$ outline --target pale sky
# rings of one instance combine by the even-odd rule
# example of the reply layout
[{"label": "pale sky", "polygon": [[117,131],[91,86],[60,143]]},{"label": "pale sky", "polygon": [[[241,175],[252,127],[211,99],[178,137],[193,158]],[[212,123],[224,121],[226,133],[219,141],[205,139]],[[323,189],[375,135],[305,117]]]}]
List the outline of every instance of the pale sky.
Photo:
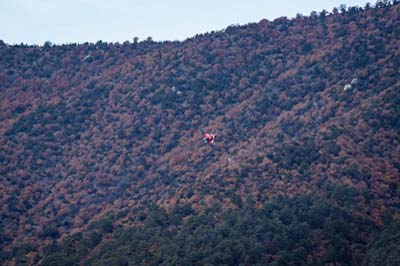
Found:
[{"label": "pale sky", "polygon": [[0,0],[0,39],[9,44],[43,44],[46,40],[56,44],[69,43],[96,42],[100,40],[110,42],[123,42],[127,40],[132,41],[136,35],[141,41],[150,36],[155,40],[183,40],[194,35],[215,30],[221,30],[232,24],[238,24],[242,25],[253,22],[258,22],[262,19],[272,20],[280,16],[295,17],[297,13],[309,15],[311,11],[331,10],[341,4],[364,7],[367,0],[262,0],[203,0],[199,1],[179,0],[42,0]]}]

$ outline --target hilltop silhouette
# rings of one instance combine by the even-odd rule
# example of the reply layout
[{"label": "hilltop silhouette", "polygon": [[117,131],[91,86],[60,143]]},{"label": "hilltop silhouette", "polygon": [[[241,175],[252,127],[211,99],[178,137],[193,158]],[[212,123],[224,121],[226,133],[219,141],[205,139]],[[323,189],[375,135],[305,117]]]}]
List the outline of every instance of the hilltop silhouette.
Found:
[{"label": "hilltop silhouette", "polygon": [[[390,238],[398,227],[400,204],[400,94],[399,66],[400,6],[397,1],[382,1],[373,6],[341,8],[289,19],[285,17],[239,26],[230,26],[221,31],[197,35],[182,42],[155,42],[151,40],[117,43],[93,43],[37,46],[0,44],[0,264],[7,265],[387,265],[395,265],[400,258],[399,242]],[[212,146],[204,143],[202,131],[218,135]]]}]

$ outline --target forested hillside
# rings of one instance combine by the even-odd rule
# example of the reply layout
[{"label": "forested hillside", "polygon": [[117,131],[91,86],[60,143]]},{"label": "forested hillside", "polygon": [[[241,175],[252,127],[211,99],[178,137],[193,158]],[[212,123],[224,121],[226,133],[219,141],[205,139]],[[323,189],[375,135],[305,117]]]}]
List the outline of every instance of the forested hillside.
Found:
[{"label": "forested hillside", "polygon": [[[398,232],[400,216],[400,8],[398,1],[382,1],[373,6],[342,8],[289,19],[285,17],[239,26],[231,26],[221,31],[197,35],[182,42],[155,42],[150,39],[139,42],[52,45],[49,41],[42,46],[10,45],[0,42],[0,265],[399,265],[400,256]],[[218,134],[214,146],[202,143],[202,131]]]}]

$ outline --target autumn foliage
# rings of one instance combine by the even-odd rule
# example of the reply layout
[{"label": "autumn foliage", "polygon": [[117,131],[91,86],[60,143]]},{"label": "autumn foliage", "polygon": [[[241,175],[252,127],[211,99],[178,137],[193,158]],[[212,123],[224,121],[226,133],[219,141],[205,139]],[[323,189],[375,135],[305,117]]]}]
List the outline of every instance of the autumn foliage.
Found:
[{"label": "autumn foliage", "polygon": [[[98,265],[100,249],[110,258],[107,241],[113,237],[121,250],[125,242],[119,230],[128,230],[127,236],[147,238],[137,225],[159,231],[158,238],[167,241],[191,241],[190,235],[201,237],[191,226],[214,224],[203,231],[212,235],[237,232],[240,221],[230,224],[224,232],[221,223],[234,214],[245,217],[255,215],[254,226],[282,222],[282,231],[273,231],[274,240],[256,236],[269,230],[266,226],[260,231],[243,231],[238,237],[250,235],[262,246],[243,246],[243,257],[228,258],[224,263],[245,265],[292,261],[276,247],[298,249],[306,244],[295,241],[287,246],[277,240],[283,231],[290,236],[296,221],[301,221],[308,233],[301,235],[313,244],[300,255],[302,263],[361,263],[370,242],[387,225],[399,219],[400,201],[400,18],[400,4],[380,2],[374,7],[355,7],[288,19],[284,17],[241,26],[231,26],[222,31],[198,35],[181,42],[160,42],[108,43],[31,46],[0,44],[0,263],[14,264],[21,260],[28,264],[42,263],[54,266],[65,250],[60,246],[73,243],[77,262]],[[154,242],[144,244],[142,265],[165,265],[177,263],[219,263],[206,256],[196,261],[177,261],[161,252],[168,250],[191,257],[192,252]],[[343,222],[343,242],[349,252],[335,249],[336,234],[328,230],[336,212]],[[202,131],[210,131],[219,135],[213,147],[202,142]],[[304,205],[323,217],[316,218],[299,207]],[[157,222],[152,217],[162,214],[167,223]],[[183,237],[174,238],[167,230]],[[107,265],[126,265],[119,261]],[[370,262],[377,257],[369,254]],[[327,225],[319,228],[318,221]]]}]

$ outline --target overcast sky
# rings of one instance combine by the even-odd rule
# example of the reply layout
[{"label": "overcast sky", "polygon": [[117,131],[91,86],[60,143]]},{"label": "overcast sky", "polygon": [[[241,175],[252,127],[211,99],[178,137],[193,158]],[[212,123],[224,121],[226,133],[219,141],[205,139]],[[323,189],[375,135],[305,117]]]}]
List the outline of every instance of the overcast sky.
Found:
[{"label": "overcast sky", "polygon": [[298,13],[309,15],[311,11],[320,11],[324,9],[331,11],[333,7],[343,4],[347,6],[364,6],[367,1],[353,0],[249,0],[203,0],[199,1],[181,0],[44,0],[0,0],[0,40],[10,44],[20,43],[35,44],[43,44],[46,40],[56,44],[65,43],[72,43],[95,42],[99,40],[114,42],[132,41],[135,36],[142,40],[150,36],[155,40],[183,40],[196,34],[223,29],[232,24],[246,24],[252,22],[257,22],[264,18],[271,20],[281,16],[293,17]]}]

